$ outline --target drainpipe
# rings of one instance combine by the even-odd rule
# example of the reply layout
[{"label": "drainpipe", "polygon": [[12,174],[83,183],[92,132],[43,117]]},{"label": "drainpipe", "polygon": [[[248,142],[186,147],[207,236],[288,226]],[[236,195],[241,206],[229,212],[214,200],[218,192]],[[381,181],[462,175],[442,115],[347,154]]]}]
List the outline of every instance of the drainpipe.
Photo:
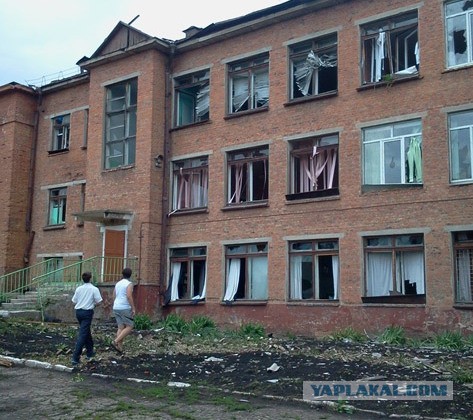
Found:
[{"label": "drainpipe", "polygon": [[33,138],[31,148],[28,182],[27,210],[26,211],[25,228],[28,235],[28,241],[25,248],[23,257],[24,267],[28,267],[30,260],[30,255],[35,233],[32,229],[32,220],[33,202],[34,190],[35,170],[38,138],[40,109],[42,102],[42,91],[39,86],[37,89],[37,104],[34,117]]},{"label": "drainpipe", "polygon": [[165,115],[164,132],[164,147],[162,189],[162,216],[161,243],[161,257],[159,273],[159,299],[158,304],[161,306],[165,289],[165,280],[166,252],[168,219],[169,199],[169,180],[168,182],[170,168],[169,164],[171,155],[171,135],[170,131],[171,123],[171,106],[172,98],[171,79],[173,64],[173,60],[175,52],[175,44],[171,42],[165,77],[165,98],[164,111]]}]

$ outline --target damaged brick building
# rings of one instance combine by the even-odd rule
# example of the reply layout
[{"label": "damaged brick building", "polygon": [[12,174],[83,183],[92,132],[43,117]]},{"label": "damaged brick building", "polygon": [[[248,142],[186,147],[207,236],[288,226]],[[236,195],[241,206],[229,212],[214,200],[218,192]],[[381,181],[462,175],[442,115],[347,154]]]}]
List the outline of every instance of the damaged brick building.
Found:
[{"label": "damaged brick building", "polygon": [[[158,39],[120,21],[91,57],[79,59],[80,74],[39,86],[25,86],[14,82],[0,87],[0,114],[2,157],[0,189],[4,210],[0,216],[0,275],[46,260],[57,270],[73,260],[116,257],[133,263],[139,311],[159,317],[173,311],[186,316],[205,315],[226,326],[255,321],[271,329],[314,335],[347,327],[376,331],[395,324],[412,331],[430,332],[448,329],[472,332],[473,186],[472,163],[473,135],[473,1],[446,1],[294,0],[204,28],[189,27],[181,40]],[[109,293],[118,273],[103,263],[98,281],[105,294]]]}]

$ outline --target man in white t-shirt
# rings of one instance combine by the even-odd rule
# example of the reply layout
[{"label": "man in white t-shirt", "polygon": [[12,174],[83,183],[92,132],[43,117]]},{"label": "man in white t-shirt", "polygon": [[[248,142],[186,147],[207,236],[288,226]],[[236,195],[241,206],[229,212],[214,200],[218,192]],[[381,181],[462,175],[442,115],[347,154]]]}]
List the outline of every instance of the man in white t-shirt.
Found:
[{"label": "man in white t-shirt", "polygon": [[133,284],[130,279],[133,271],[129,268],[124,268],[122,272],[123,277],[115,286],[113,294],[113,312],[117,322],[117,328],[116,337],[112,344],[112,345],[120,354],[123,350],[123,339],[130,334],[134,327],[134,323],[135,307],[133,297]]},{"label": "man in white t-shirt", "polygon": [[91,332],[91,325],[94,313],[94,307],[102,302],[102,297],[98,288],[89,282],[93,275],[89,272],[84,272],[82,275],[83,285],[77,287],[71,301],[75,304],[76,317],[79,323],[79,330],[74,352],[73,353],[71,362],[73,366],[79,365],[81,356],[84,346],[86,349],[86,358],[91,359],[94,355],[94,345]]}]

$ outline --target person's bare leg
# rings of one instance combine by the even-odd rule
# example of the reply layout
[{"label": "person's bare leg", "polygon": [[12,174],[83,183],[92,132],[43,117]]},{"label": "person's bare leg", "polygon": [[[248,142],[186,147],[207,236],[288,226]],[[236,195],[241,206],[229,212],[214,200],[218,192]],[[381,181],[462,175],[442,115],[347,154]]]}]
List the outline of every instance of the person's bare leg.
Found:
[{"label": "person's bare leg", "polygon": [[126,325],[117,337],[115,341],[118,347],[121,349],[121,346],[122,348],[124,338],[130,334],[132,332],[133,328],[132,326]]}]

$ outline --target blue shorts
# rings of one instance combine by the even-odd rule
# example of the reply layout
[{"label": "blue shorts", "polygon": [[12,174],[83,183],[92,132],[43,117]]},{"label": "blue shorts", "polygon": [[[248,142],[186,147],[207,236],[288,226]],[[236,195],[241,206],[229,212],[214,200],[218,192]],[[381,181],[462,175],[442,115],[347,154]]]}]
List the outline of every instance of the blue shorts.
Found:
[{"label": "blue shorts", "polygon": [[134,321],[131,309],[124,309],[122,310],[113,310],[113,313],[116,319],[117,323],[118,326],[123,325],[131,326],[134,327]]}]

